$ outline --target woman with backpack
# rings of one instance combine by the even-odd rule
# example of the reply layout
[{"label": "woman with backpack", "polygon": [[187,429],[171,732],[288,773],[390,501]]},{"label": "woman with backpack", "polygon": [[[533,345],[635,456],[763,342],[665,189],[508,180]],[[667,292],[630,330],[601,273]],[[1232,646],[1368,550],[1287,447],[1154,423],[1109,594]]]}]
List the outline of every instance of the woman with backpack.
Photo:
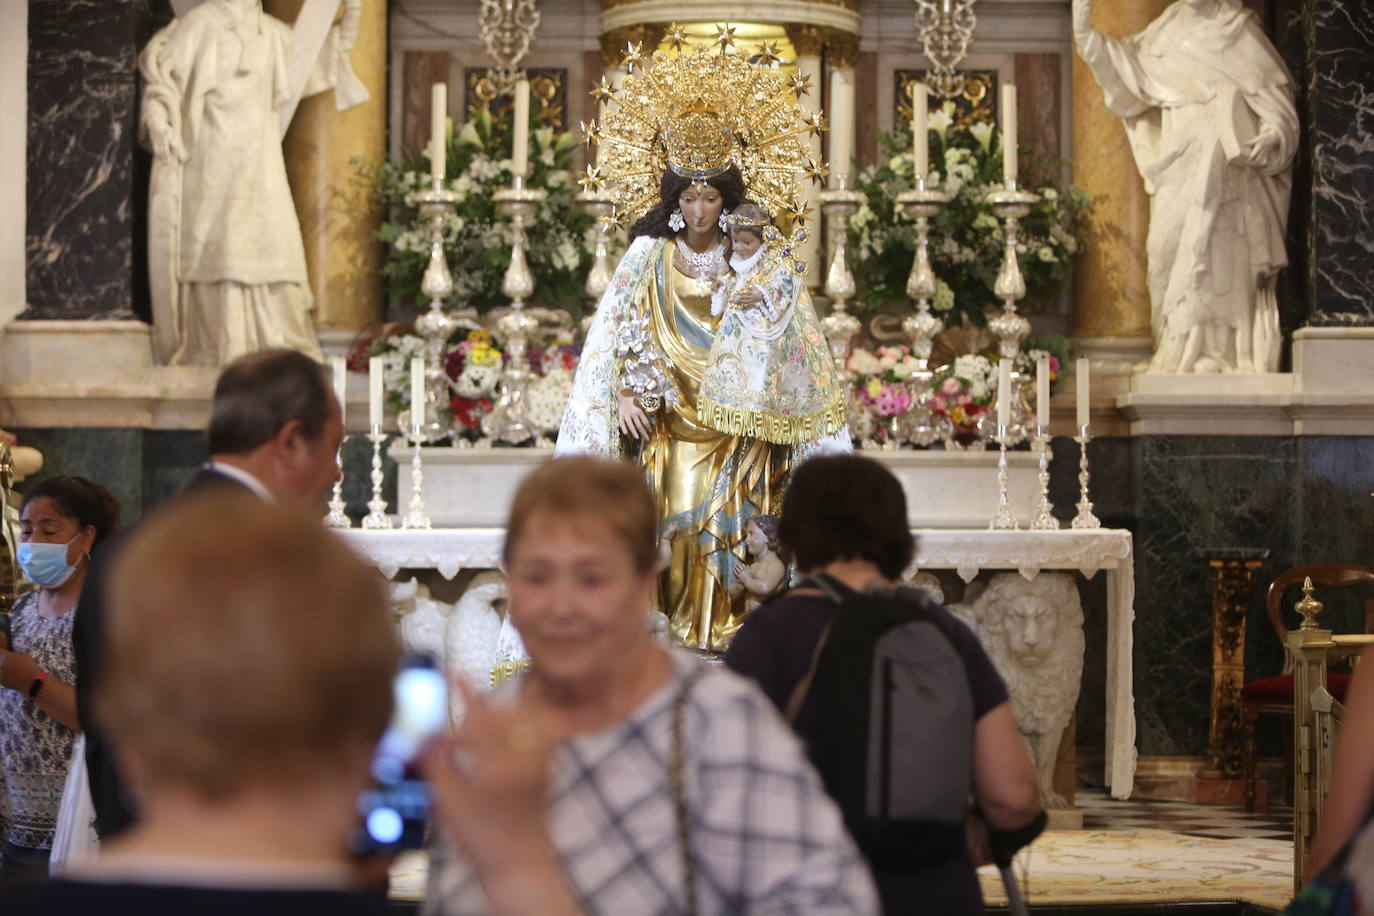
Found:
[{"label": "woman with backpack", "polygon": [[755,680],[795,727],[874,871],[885,913],[975,914],[984,912],[976,867],[983,855],[965,837],[965,816],[974,808],[985,820],[1000,861],[1044,828],[1036,771],[1015,723],[1006,687],[973,633],[948,611],[914,590],[892,588],[912,561],[915,545],[905,517],[906,499],[898,479],[875,461],[851,455],[814,458],[796,469],[786,494],[778,537],[805,578],[798,587],[760,606],[746,619],[726,654],[725,665]]}]

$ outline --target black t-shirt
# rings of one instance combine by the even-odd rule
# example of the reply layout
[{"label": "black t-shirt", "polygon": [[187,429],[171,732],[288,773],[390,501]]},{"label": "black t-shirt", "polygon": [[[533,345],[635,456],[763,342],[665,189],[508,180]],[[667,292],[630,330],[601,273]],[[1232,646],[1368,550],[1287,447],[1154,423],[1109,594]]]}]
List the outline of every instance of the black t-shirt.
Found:
[{"label": "black t-shirt", "polygon": [[[785,711],[793,691],[809,669],[818,640],[838,605],[827,596],[787,593],[760,606],[750,613],[737,631],[724,658],[725,666],[757,682],[780,711]],[[954,916],[983,912],[981,892],[971,858],[965,853],[934,865],[903,872],[878,871],[874,873],[885,915],[932,913]],[[1005,685],[973,631],[945,608],[927,605],[962,657],[973,701],[975,721],[1010,698]],[[816,734],[814,706],[810,702],[803,702],[793,726],[809,750]]]},{"label": "black t-shirt", "polygon": [[322,916],[385,916],[386,908],[383,899],[343,890],[220,888],[186,886],[56,880],[24,889],[5,899],[2,906],[5,916],[146,916]]}]

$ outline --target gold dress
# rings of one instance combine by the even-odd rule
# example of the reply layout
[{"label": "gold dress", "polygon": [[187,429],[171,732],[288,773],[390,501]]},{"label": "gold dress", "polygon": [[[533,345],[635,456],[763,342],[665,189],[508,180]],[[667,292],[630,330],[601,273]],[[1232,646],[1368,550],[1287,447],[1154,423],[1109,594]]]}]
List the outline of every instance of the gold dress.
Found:
[{"label": "gold dress", "polygon": [[[684,274],[675,264],[675,245],[660,239],[639,238],[623,258],[601,302],[588,335],[558,439],[556,454],[589,453],[612,457],[630,454],[639,462],[660,503],[660,531],[670,533],[671,559],[660,580],[659,607],[668,615],[674,636],[688,646],[723,651],[743,617],[747,595],[731,596],[735,560],[745,558],[744,524],[757,513],[776,513],[780,506],[781,485],[795,448],[724,433],[699,422],[695,407],[715,331],[710,306],[711,285]],[[617,427],[618,392],[625,388],[623,347],[627,333],[655,354],[678,394],[652,413],[653,433],[642,445],[620,436]]]},{"label": "gold dress", "polygon": [[674,635],[686,645],[722,650],[742,620],[747,596],[730,597],[728,586],[734,582],[734,559],[743,559],[744,522],[757,513],[772,514],[779,504],[779,485],[791,450],[762,440],[724,434],[698,421],[696,407],[700,382],[706,368],[716,321],[711,314],[711,284],[685,275],[676,265],[675,246],[665,246],[656,270],[659,282],[649,285],[645,306],[655,340],[666,358],[681,396],[680,402],[659,412],[652,435],[638,456],[658,497],[664,530],[672,529],[670,562],[660,578],[659,607],[668,615]]}]

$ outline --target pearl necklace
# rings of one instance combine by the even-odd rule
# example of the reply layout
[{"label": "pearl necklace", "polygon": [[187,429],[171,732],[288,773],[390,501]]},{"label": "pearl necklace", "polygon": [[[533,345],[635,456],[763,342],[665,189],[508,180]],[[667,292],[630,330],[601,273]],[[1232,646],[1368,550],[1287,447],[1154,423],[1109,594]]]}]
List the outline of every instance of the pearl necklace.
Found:
[{"label": "pearl necklace", "polygon": [[702,253],[698,253],[692,250],[680,236],[676,241],[680,254],[695,270],[699,279],[715,272],[716,267],[721,260],[724,249],[724,241],[719,242],[712,250]]}]

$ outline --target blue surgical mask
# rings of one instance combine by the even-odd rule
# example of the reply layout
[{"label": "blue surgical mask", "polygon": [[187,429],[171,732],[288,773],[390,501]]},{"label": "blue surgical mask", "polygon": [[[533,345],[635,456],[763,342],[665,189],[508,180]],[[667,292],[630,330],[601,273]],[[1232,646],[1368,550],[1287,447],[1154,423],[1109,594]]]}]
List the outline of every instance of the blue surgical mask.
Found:
[{"label": "blue surgical mask", "polygon": [[17,545],[16,557],[26,576],[31,582],[42,587],[52,589],[59,588],[70,580],[77,568],[67,562],[67,548],[75,538],[65,544],[24,542]]}]

